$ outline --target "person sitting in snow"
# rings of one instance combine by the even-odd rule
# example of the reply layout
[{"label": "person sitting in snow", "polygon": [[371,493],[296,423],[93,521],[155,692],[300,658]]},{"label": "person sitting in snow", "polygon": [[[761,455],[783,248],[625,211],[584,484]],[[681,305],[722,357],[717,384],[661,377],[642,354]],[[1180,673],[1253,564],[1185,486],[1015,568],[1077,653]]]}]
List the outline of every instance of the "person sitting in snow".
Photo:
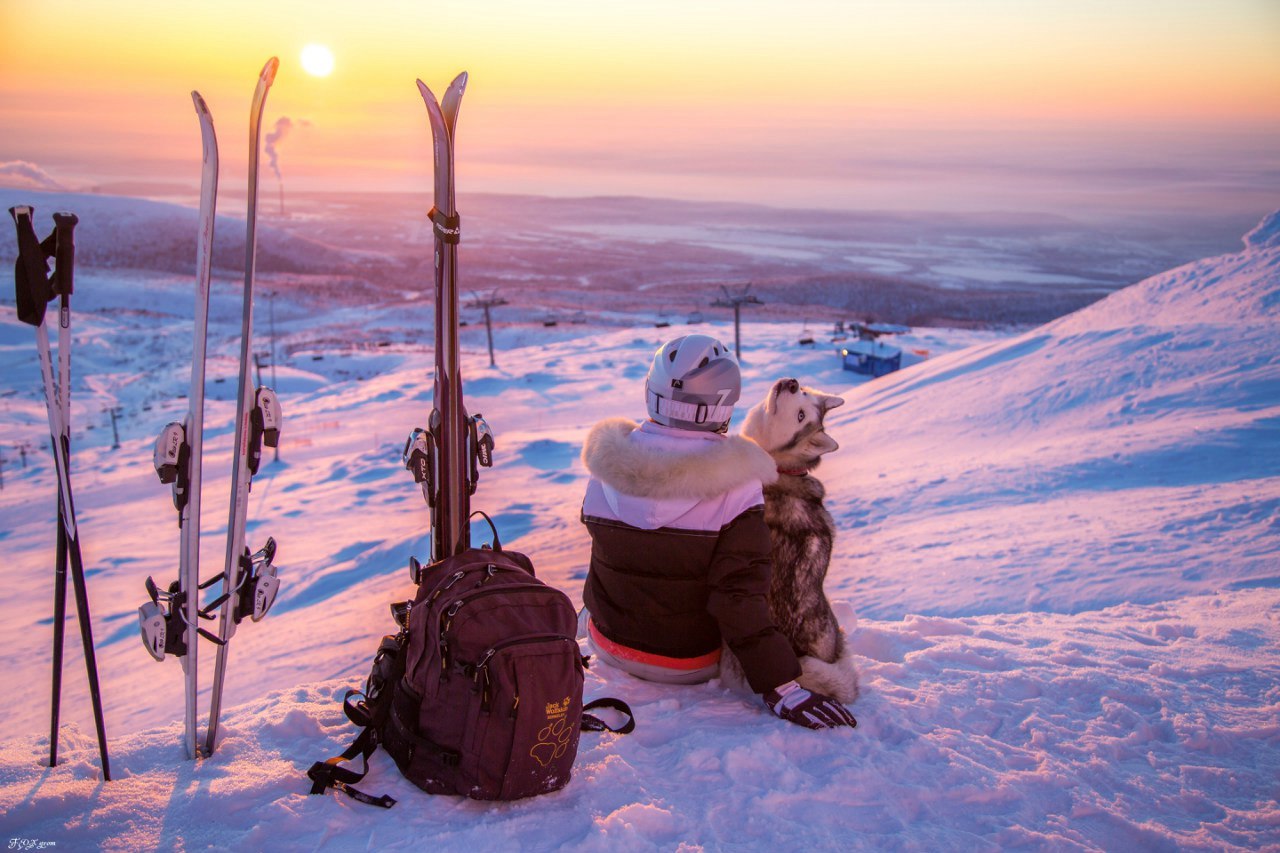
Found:
[{"label": "person sitting in snow", "polygon": [[777,478],[773,459],[750,439],[725,434],[742,385],[738,363],[720,342],[706,335],[693,334],[674,339],[657,350],[644,385],[649,420],[639,425],[622,417],[603,420],[590,429],[582,455],[590,475],[581,514],[592,540],[590,566],[584,589],[584,625],[598,658],[641,679],[678,684],[702,683],[717,675],[722,640],[741,663],[748,683],[779,718],[815,729],[857,725],[848,710],[832,698],[806,690],[795,681],[802,671],[790,644],[771,621],[767,600],[772,568],[770,534],[764,519],[763,483]]}]

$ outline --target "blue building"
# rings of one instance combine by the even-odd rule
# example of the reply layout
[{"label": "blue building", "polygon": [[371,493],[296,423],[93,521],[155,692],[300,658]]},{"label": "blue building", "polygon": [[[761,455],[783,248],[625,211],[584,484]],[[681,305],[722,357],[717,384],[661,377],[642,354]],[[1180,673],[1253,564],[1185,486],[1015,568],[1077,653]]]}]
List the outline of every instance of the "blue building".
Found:
[{"label": "blue building", "polygon": [[857,340],[841,348],[842,363],[843,369],[857,373],[877,377],[882,376],[901,369],[902,349],[872,340]]}]

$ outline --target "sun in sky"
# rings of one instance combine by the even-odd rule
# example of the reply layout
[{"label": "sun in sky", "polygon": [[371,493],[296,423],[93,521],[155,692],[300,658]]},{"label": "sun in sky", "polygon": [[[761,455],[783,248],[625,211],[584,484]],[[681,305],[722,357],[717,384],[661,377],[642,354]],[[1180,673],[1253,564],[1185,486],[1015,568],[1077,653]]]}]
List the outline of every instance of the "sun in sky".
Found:
[{"label": "sun in sky", "polygon": [[326,77],[334,70],[334,57],[330,48],[323,44],[311,43],[302,48],[300,56],[300,63],[304,71],[311,75],[318,77]]}]

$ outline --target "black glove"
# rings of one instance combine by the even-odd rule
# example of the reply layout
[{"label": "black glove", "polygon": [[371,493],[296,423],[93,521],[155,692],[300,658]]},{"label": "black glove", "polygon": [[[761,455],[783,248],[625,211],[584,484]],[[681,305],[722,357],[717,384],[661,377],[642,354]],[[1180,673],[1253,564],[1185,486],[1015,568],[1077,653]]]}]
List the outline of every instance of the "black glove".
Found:
[{"label": "black glove", "polygon": [[845,707],[833,698],[804,689],[794,680],[764,694],[764,702],[774,714],[784,720],[813,729],[825,729],[843,726],[856,727],[856,720]]}]

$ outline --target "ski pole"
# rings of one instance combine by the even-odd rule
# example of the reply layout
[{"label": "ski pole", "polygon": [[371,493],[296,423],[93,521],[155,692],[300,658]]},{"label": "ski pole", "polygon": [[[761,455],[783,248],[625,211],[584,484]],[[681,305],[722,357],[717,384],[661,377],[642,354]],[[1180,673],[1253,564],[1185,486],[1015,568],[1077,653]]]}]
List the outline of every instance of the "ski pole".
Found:
[{"label": "ski pole", "polygon": [[57,766],[57,754],[60,708],[61,681],[64,646],[64,637],[67,583],[68,544],[65,526],[61,523],[61,496],[58,510],[59,516],[55,575],[52,683],[49,767]]},{"label": "ski pole", "polygon": [[[15,280],[19,320],[34,326],[58,483],[58,540],[55,567],[55,621],[53,691],[51,709],[50,766],[55,766],[59,715],[65,615],[66,571],[69,562],[74,587],[104,778],[110,780],[109,761],[84,574],[70,482],[69,419],[70,371],[70,295],[73,289],[74,242],[73,231],[78,219],[72,214],[55,214],[55,231],[42,243],[36,239],[33,221],[34,209],[24,205],[9,209],[17,227],[19,251]],[[55,384],[46,319],[47,304],[56,295],[61,296],[60,315],[59,383]],[[48,260],[53,257],[58,265],[51,278],[48,274]]]}]

